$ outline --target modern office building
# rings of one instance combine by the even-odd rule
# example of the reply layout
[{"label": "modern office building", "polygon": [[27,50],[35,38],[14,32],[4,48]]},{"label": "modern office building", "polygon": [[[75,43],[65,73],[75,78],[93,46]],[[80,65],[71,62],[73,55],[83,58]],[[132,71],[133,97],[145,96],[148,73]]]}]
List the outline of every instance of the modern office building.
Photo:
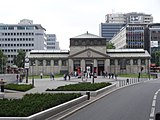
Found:
[{"label": "modern office building", "polygon": [[45,32],[46,30],[39,24],[33,24],[33,21],[25,19],[24,19],[19,22],[21,23],[15,24],[0,24],[0,48],[5,55],[7,55],[8,59],[8,64],[6,65],[12,65],[14,57],[16,57],[17,53],[17,51],[21,49],[26,52],[33,50],[46,50],[47,48],[46,40],[47,40]]},{"label": "modern office building", "polygon": [[141,66],[142,67],[144,68],[143,73],[149,73],[150,55],[146,50],[140,49],[110,49],[106,50],[106,40],[105,38],[94,35],[87,32],[87,33],[82,34],[72,38],[70,38],[70,50],[66,51],[57,51],[53,50],[53,51],[42,50],[36,51],[34,50],[27,53],[27,55],[30,60],[30,65],[29,74],[34,74],[38,75],[42,72],[46,75],[50,74],[51,73],[71,73],[75,72],[75,71],[81,75],[85,71],[93,73],[94,72],[98,75],[102,75],[100,74],[104,71],[110,73],[118,74],[123,73],[136,73],[141,70]]},{"label": "modern office building", "polygon": [[127,24],[121,23],[101,23],[100,26],[100,36],[106,38],[107,41],[110,41],[112,38],[114,36],[119,32],[121,28],[125,26]]},{"label": "modern office building", "polygon": [[117,13],[107,14],[105,17],[105,23],[101,23],[100,26],[100,35],[101,37],[105,37],[108,41],[112,39],[112,37],[114,37],[121,29],[123,27],[127,24],[148,24],[153,22],[153,18],[151,14],[139,13],[136,12],[133,12],[129,13],[121,14],[123,13]]},{"label": "modern office building", "polygon": [[112,38],[110,42],[113,43],[117,50],[118,49],[123,49],[121,48],[126,49],[145,49],[145,41],[146,43],[144,35],[145,33],[145,29],[147,25],[148,24],[127,24],[117,35]]},{"label": "modern office building", "polygon": [[131,12],[129,13],[123,13],[125,14],[121,13],[117,13],[107,14],[105,17],[105,22],[108,23],[126,23],[124,24],[131,23],[136,23],[137,25],[137,23],[141,24],[139,23],[143,24],[141,23],[146,24],[153,23],[153,18],[151,14],[139,13],[135,12]]},{"label": "modern office building", "polygon": [[59,42],[58,42],[55,34],[47,34],[47,50],[59,50],[60,49],[59,44]]},{"label": "modern office building", "polygon": [[145,30],[145,36],[146,46],[145,44],[147,51],[148,49],[148,51],[152,56],[151,62],[154,63],[156,63],[155,58],[156,57],[155,54],[156,51],[160,51],[160,23],[151,23],[153,24],[148,24],[148,25]]}]

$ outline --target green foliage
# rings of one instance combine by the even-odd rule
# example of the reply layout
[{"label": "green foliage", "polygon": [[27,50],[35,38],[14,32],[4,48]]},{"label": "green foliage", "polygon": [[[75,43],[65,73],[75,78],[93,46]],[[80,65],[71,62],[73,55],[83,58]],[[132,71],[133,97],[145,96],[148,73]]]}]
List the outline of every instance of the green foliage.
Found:
[{"label": "green foliage", "polygon": [[19,67],[24,67],[24,62],[26,53],[21,49],[19,51],[18,49],[18,54],[13,60],[15,65],[17,65]]},{"label": "green foliage", "polygon": [[160,51],[156,51],[155,54],[155,59],[157,60],[155,60],[157,65],[160,66]]},{"label": "green foliage", "polygon": [[24,92],[33,88],[33,87],[30,83],[29,85],[25,84],[7,84],[6,86],[5,84],[5,89],[13,90],[20,91]]},{"label": "green foliage", "polygon": [[115,47],[113,43],[109,42],[108,42],[106,47],[108,48],[106,49],[115,49]]},{"label": "green foliage", "polygon": [[47,89],[47,91],[94,91],[102,88],[107,86],[111,85],[111,83],[107,83],[103,82],[101,83],[95,83],[93,84],[89,83],[85,83],[73,84],[62,86],[60,86],[56,89]]},{"label": "green foliage", "polygon": [[81,96],[80,94],[74,94],[76,93],[68,94],[61,93],[59,94],[55,94],[43,93],[41,94],[38,93],[34,94],[29,94],[25,95],[22,99],[0,99],[0,108],[4,108],[2,109],[0,109],[0,117],[26,117],[39,112],[44,110],[58,105],[71,100],[77,98]]},{"label": "green foliage", "polygon": [[0,66],[1,70],[0,68],[0,73],[4,73],[4,68],[5,70],[4,66],[5,68],[7,61],[7,56],[3,54],[3,53],[0,49],[0,59],[1,57],[0,62]]}]

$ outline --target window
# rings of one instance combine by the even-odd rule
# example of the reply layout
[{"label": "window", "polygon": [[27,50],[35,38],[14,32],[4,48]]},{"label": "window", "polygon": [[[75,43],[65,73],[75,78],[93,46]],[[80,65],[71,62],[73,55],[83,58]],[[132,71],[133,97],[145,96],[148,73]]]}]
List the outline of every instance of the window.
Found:
[{"label": "window", "polygon": [[115,60],[113,59],[110,60],[110,65],[115,65]]},{"label": "window", "polygon": [[62,66],[66,66],[66,62],[67,64],[66,60],[62,60]]},{"label": "window", "polygon": [[50,66],[51,64],[50,60],[46,60],[46,66]]},{"label": "window", "polygon": [[133,59],[133,65],[138,65],[138,59]]},{"label": "window", "polygon": [[141,59],[141,65],[145,65],[145,59]]},{"label": "window", "polygon": [[130,59],[126,59],[126,65],[130,65]]},{"label": "window", "polygon": [[18,26],[17,29],[20,30],[25,30],[25,26]]},{"label": "window", "polygon": [[13,26],[9,26],[8,29],[9,30],[14,30],[14,27]]},{"label": "window", "polygon": [[54,66],[58,66],[58,60],[54,60]]},{"label": "window", "polygon": [[43,66],[43,60],[38,60],[38,66]]}]

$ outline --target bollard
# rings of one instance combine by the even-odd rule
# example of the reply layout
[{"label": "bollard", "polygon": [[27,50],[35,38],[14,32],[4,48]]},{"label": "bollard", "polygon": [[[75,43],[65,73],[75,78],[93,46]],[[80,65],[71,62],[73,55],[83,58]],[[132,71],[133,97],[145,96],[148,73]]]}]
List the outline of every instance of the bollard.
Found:
[{"label": "bollard", "polygon": [[91,99],[90,98],[90,92],[88,90],[86,93],[87,97],[88,96],[87,100]]},{"label": "bollard", "polygon": [[160,112],[158,112],[157,114],[156,112],[155,120],[160,120]]},{"label": "bollard", "polygon": [[126,79],[126,84],[129,84],[129,79]]}]

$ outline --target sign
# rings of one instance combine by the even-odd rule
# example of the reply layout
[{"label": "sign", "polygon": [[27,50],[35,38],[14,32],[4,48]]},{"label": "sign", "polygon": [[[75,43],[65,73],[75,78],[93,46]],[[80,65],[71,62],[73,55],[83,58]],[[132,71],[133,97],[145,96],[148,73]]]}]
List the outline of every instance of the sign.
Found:
[{"label": "sign", "polygon": [[151,47],[158,47],[158,41],[151,41],[150,45],[151,43]]},{"label": "sign", "polygon": [[29,69],[29,63],[25,63],[25,68]]}]

